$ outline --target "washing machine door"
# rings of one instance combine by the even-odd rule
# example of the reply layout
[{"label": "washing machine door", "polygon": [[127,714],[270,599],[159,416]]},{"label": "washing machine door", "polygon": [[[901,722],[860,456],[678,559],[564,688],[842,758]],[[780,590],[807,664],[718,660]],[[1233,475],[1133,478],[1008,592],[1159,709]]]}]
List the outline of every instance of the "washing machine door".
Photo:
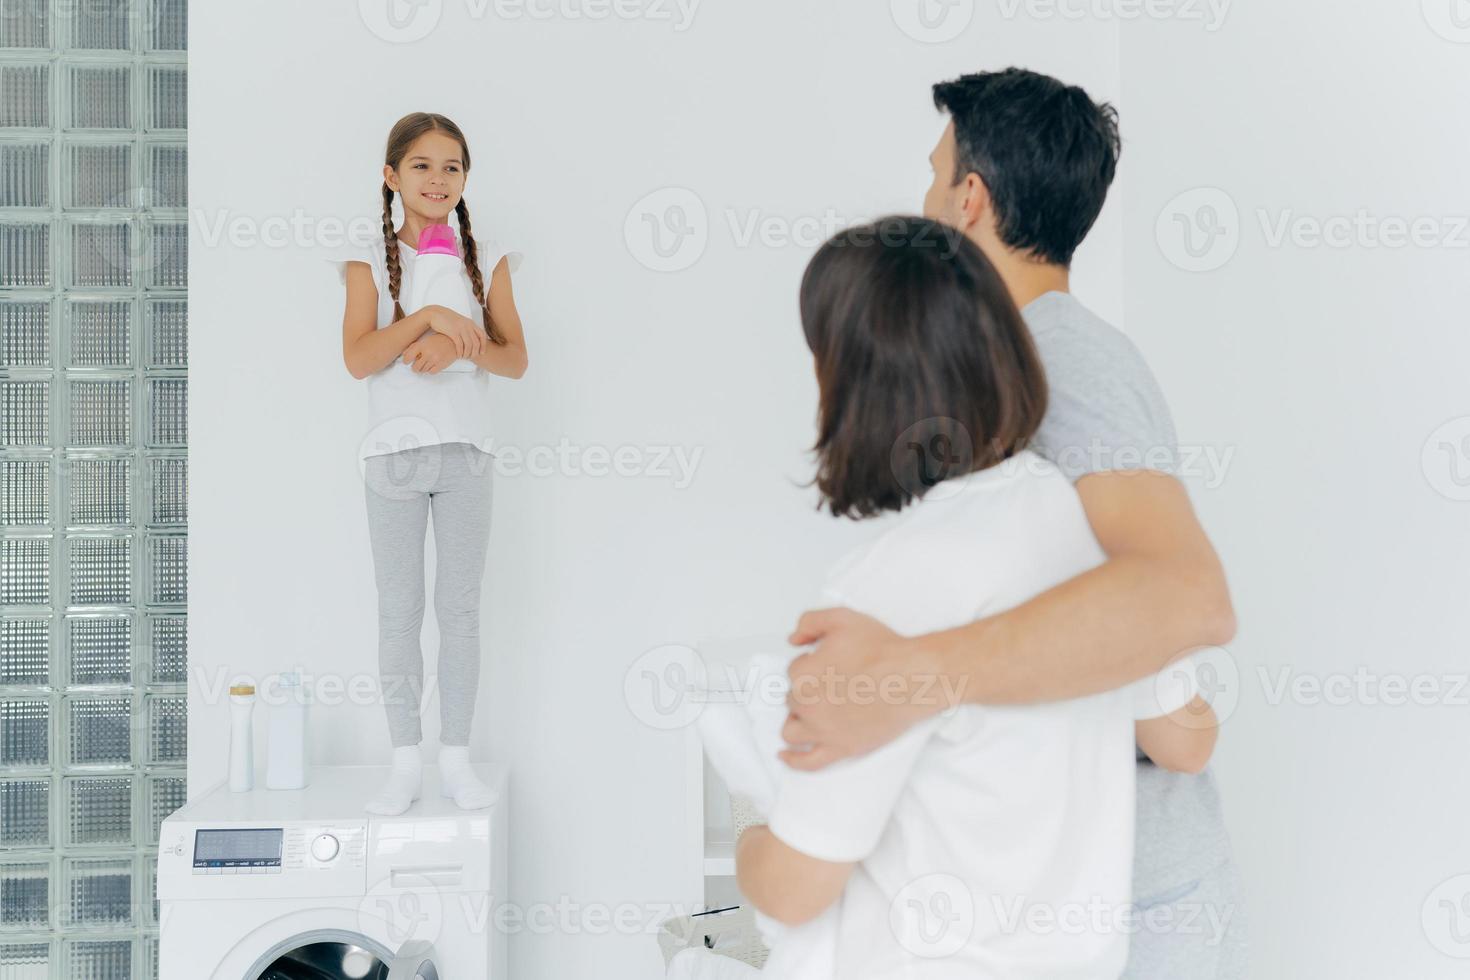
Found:
[{"label": "washing machine door", "polygon": [[296,937],[272,950],[262,958],[262,964],[252,971],[244,980],[442,980],[432,944],[421,941],[406,942],[396,954],[389,952],[378,943],[361,936],[316,933]]}]

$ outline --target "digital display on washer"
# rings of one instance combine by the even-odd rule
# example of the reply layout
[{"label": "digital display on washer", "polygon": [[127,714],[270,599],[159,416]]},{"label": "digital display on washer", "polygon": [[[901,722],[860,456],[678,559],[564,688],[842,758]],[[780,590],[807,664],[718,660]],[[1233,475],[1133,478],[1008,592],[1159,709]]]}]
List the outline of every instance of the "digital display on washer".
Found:
[{"label": "digital display on washer", "polygon": [[283,829],[261,829],[197,830],[193,864],[195,868],[257,867],[280,867],[283,842]]}]

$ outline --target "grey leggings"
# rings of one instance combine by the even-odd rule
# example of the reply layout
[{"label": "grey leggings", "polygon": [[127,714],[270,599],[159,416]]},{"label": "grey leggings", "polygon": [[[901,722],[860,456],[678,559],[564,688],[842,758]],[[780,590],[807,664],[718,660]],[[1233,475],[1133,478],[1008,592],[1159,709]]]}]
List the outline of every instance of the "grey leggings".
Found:
[{"label": "grey leggings", "polygon": [[379,671],[392,746],[413,746],[421,741],[420,709],[424,686],[420,637],[425,605],[425,542],[428,517],[432,509],[437,559],[433,602],[441,637],[438,664],[438,684],[441,712],[441,743],[467,747],[477,691],[480,662],[479,613],[490,520],[493,457],[466,441],[428,445],[367,458],[364,476],[366,504],[378,595]]}]

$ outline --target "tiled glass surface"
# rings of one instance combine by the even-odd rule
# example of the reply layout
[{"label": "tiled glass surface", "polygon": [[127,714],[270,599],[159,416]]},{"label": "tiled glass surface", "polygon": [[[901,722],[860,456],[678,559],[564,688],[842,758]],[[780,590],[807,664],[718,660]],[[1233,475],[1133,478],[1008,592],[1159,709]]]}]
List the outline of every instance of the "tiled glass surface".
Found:
[{"label": "tiled glass surface", "polygon": [[49,924],[49,915],[52,904],[52,882],[50,861],[0,862],[0,928],[9,931],[33,931],[46,929]]},{"label": "tiled glass surface", "polygon": [[180,208],[186,206],[187,182],[187,148],[185,144],[156,144],[150,147],[146,191],[151,196],[150,203],[153,208]]},{"label": "tiled glass surface", "polygon": [[69,460],[70,520],[73,525],[127,525],[131,523],[131,515],[133,459],[126,456],[76,458]]},{"label": "tiled glass surface", "polygon": [[131,142],[115,140],[66,143],[61,181],[65,194],[63,205],[70,209],[102,209],[132,207],[134,182],[134,148]]},{"label": "tiled glass surface", "polygon": [[180,378],[156,378],[149,381],[150,445],[160,447],[183,447],[187,440],[187,380]]},{"label": "tiled glass surface", "polygon": [[68,303],[69,337],[69,366],[75,368],[126,368],[131,366],[131,334],[132,302],[125,300],[89,300]]},{"label": "tiled glass surface", "polygon": [[136,975],[134,971],[134,947],[137,943],[134,939],[90,940],[69,941],[66,948],[67,970],[64,974],[57,974],[68,980],[130,980]]},{"label": "tiled glass surface", "polygon": [[148,830],[147,843],[154,844],[158,843],[160,825],[165,818],[184,803],[186,799],[186,789],[185,780],[182,774],[172,774],[154,773],[147,777],[147,804]]},{"label": "tiled glass surface", "polygon": [[150,873],[148,877],[148,900],[144,904],[145,913],[149,916],[149,922],[154,925],[158,924],[159,914],[158,881],[156,855],[153,855],[154,860],[146,862]]},{"label": "tiled glass surface", "polygon": [[66,541],[68,552],[68,571],[71,582],[70,598],[72,605],[126,605],[132,603],[133,561],[131,553],[131,538],[124,535],[89,535],[70,538]]},{"label": "tiled glass surface", "polygon": [[150,344],[148,366],[158,368],[187,368],[187,303],[181,300],[151,300],[148,305],[148,317]]},{"label": "tiled glass surface", "polygon": [[147,695],[147,712],[149,732],[149,763],[156,765],[175,763],[182,765],[185,761],[187,733],[187,712],[185,695]]},{"label": "tiled glass surface", "polygon": [[0,450],[28,447],[44,447],[49,444],[51,431],[50,384],[49,379],[0,378]]},{"label": "tiled glass surface", "polygon": [[43,687],[49,683],[51,674],[51,622],[48,618],[35,616],[16,616],[0,621],[0,686],[21,685]]},{"label": "tiled glass surface", "polygon": [[187,0],[33,0],[0,2],[0,342],[0,883],[6,920],[0,923],[0,980],[156,978],[156,887],[153,870],[160,821],[184,801],[186,639],[187,429]]},{"label": "tiled glass surface", "polygon": [[0,207],[9,208],[50,207],[50,143],[44,142],[18,141],[0,144],[0,172],[5,175],[0,184]]},{"label": "tiled glass surface", "polygon": [[152,510],[150,523],[156,526],[184,526],[187,521],[187,461],[182,457],[156,457],[151,462],[151,483],[150,495]]},{"label": "tiled glass surface", "polygon": [[182,51],[186,48],[187,34],[187,17],[188,5],[187,0],[155,0],[151,5],[151,15],[150,34],[147,43],[147,49],[161,51]]},{"label": "tiled glass surface", "polygon": [[175,288],[182,289],[187,287],[187,225],[182,222],[160,222],[152,225],[150,238],[151,254],[151,279],[149,284],[155,288]]},{"label": "tiled glass surface", "polygon": [[0,222],[0,288],[49,288],[53,282],[52,229],[49,224],[32,221],[7,221]]},{"label": "tiled glass surface", "polygon": [[50,303],[44,299],[0,300],[0,368],[44,368],[49,366],[50,347]]},{"label": "tiled glass surface", "polygon": [[66,230],[66,250],[70,272],[67,285],[75,289],[120,289],[132,286],[139,277],[135,274],[138,258],[133,255],[134,227],[130,222],[99,220],[73,223]]},{"label": "tiled glass surface", "polygon": [[164,616],[150,617],[151,656],[150,660],[152,672],[150,682],[155,685],[185,684],[186,680],[187,660],[187,619],[184,615]]},{"label": "tiled glass surface", "polygon": [[185,604],[187,597],[187,539],[182,535],[150,536],[147,541],[150,558],[150,567],[153,592],[150,601],[155,604]]},{"label": "tiled glass surface", "polygon": [[8,526],[43,526],[50,523],[50,505],[51,473],[49,461],[45,459],[0,459],[0,524]]},{"label": "tiled glass surface", "polygon": [[159,980],[160,975],[158,946],[159,948],[157,933],[145,937],[139,942],[142,948],[143,964],[139,976],[144,980]]},{"label": "tiled glass surface", "polygon": [[133,731],[132,702],[130,696],[67,697],[65,717],[69,729],[68,748],[68,762],[75,767],[105,766],[110,767],[127,766],[133,762]]},{"label": "tiled glass surface", "polygon": [[0,942],[0,980],[49,980],[50,944],[46,942],[23,941],[19,942]]},{"label": "tiled glass surface", "polygon": [[51,791],[52,780],[48,777],[0,779],[0,847],[6,851],[45,848],[52,844]]},{"label": "tiled glass surface", "polygon": [[51,728],[52,714],[50,701],[42,697],[0,697],[0,768],[13,771],[47,767],[51,765]]},{"label": "tiled glass surface", "polygon": [[53,75],[50,63],[26,61],[0,64],[0,128],[49,128],[52,124]]},{"label": "tiled glass surface", "polygon": [[187,80],[186,69],[181,65],[153,65],[148,68],[147,91],[145,97],[148,114],[148,129],[153,130],[184,130],[187,125]]},{"label": "tiled glass surface", "polygon": [[[7,7],[7,16],[0,20],[0,48],[49,48],[51,44],[51,30],[52,18],[48,3],[21,3]],[[11,979],[0,973],[4,980]]]},{"label": "tiled glass surface", "polygon": [[71,858],[64,861],[65,895],[62,904],[62,916],[70,926],[130,926],[134,921],[135,904],[133,890],[135,861],[129,857],[120,859]]},{"label": "tiled glass surface", "polygon": [[50,602],[52,565],[51,553],[52,539],[44,534],[0,538],[0,603],[8,605],[44,605]]},{"label": "tiled glass surface", "polygon": [[135,825],[133,814],[134,778],[130,775],[68,778],[64,780],[66,797],[67,843],[72,846],[97,846],[126,847],[131,843]]},{"label": "tiled glass surface", "polygon": [[88,0],[88,2],[67,7],[67,20],[70,26],[70,47],[74,49],[125,50],[130,46],[129,18],[133,5],[127,0]]},{"label": "tiled glass surface", "polygon": [[132,130],[134,123],[134,111],[132,85],[134,70],[132,64],[102,64],[84,63],[67,65],[67,110],[65,124],[69,129]]},{"label": "tiled glass surface", "polygon": [[123,448],[129,446],[132,436],[132,381],[128,378],[103,378],[84,377],[73,379],[69,386],[71,424],[69,441],[71,445],[81,447]]},{"label": "tiled glass surface", "polygon": [[71,684],[75,686],[110,685],[125,685],[131,683],[133,654],[132,633],[132,620],[125,616],[77,616],[67,618],[68,646]]}]

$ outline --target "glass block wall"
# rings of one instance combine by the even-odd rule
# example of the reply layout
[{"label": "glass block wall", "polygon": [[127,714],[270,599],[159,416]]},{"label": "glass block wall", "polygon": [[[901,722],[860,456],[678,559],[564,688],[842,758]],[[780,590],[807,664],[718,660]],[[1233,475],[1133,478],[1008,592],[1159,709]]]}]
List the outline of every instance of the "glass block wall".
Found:
[{"label": "glass block wall", "polygon": [[184,801],[187,475],[186,1],[176,0],[0,0],[0,980],[157,977],[155,851],[160,820]]}]

